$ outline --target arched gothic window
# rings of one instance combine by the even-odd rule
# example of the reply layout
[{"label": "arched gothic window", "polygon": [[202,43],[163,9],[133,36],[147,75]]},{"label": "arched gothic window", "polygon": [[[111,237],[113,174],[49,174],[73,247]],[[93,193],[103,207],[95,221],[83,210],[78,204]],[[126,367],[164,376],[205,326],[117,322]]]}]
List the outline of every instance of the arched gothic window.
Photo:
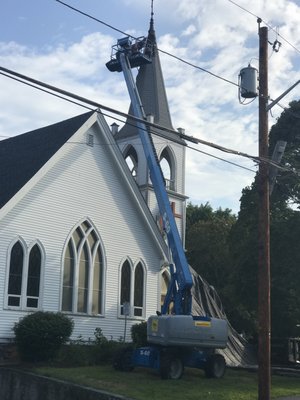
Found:
[{"label": "arched gothic window", "polygon": [[143,316],[144,291],[144,271],[143,267],[141,263],[138,263],[135,269],[134,276],[134,316]]},{"label": "arched gothic window", "polygon": [[123,315],[125,314],[124,307],[125,303],[130,304],[131,296],[131,267],[127,259],[122,266],[121,275],[121,294],[120,298],[121,314]]},{"label": "arched gothic window", "polygon": [[37,243],[28,251],[25,245],[20,242],[22,241],[17,241],[11,249],[10,253],[9,274],[7,294],[7,307],[15,307],[23,309],[37,309],[40,305],[40,285],[41,277],[42,255],[40,247]]},{"label": "arched gothic window", "polygon": [[160,166],[165,179],[166,184],[166,188],[170,190],[175,190],[175,167],[174,158],[171,152],[167,146],[162,152],[160,156]]},{"label": "arched gothic window", "polygon": [[39,247],[36,243],[32,248],[29,255],[28,274],[27,278],[26,301],[26,306],[28,307],[37,308],[38,306],[40,286],[41,266],[41,261],[42,255]]},{"label": "arched gothic window", "polygon": [[22,284],[23,271],[24,257],[24,251],[22,246],[19,240],[12,248],[10,256],[9,282],[8,285],[8,306],[14,306],[18,307],[21,306]]},{"label": "arched gothic window", "polygon": [[[130,317],[144,317],[144,310],[145,278],[145,273],[144,268],[141,262],[140,262],[133,268],[127,259],[123,264],[121,268],[120,297],[120,314],[124,315],[127,310]],[[125,311],[125,305],[128,308]]]},{"label": "arched gothic window", "polygon": [[133,146],[129,146],[125,154],[125,159],[128,166],[132,175],[135,179],[137,178],[138,166],[138,157],[136,151]]},{"label": "arched gothic window", "polygon": [[69,240],[65,250],[64,263],[63,286],[62,303],[62,310],[74,313],[103,314],[103,298],[104,274],[103,259],[101,249],[100,239],[94,228],[89,221],[83,221],[73,232]]}]

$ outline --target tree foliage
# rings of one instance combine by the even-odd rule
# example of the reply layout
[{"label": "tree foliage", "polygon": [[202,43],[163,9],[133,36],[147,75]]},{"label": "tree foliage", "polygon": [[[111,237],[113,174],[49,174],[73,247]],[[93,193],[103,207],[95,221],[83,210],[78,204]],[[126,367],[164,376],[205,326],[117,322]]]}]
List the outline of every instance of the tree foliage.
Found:
[{"label": "tree foliage", "polygon": [[219,208],[215,212],[207,202],[205,205],[195,206],[188,203],[187,210],[187,238],[186,242],[187,252],[187,257],[190,265],[205,279],[213,286],[214,286],[222,297],[226,297],[227,289],[229,280],[228,278],[231,268],[231,263],[228,244],[228,239],[230,231],[236,219],[231,210],[227,209],[223,210]]},{"label": "tree foliage", "polygon": [[74,324],[72,320],[62,313],[55,313],[43,311],[39,311],[27,315],[14,325],[15,338],[18,350],[23,361],[47,361],[54,358],[61,346],[68,340],[72,333]]},{"label": "tree foliage", "polygon": [[[187,208],[187,230],[186,243],[188,260],[192,267],[212,285],[216,288],[219,293],[230,321],[237,330],[253,337],[257,336],[258,251],[259,247],[258,236],[258,215],[259,205],[257,175],[251,186],[244,188],[240,202],[240,210],[238,216],[234,216],[230,210],[219,209],[214,211],[208,203],[204,205],[196,206],[189,204]],[[300,336],[300,298],[300,154],[300,101],[290,103],[290,108],[284,111],[275,125],[270,129],[270,157],[278,140],[287,141],[286,149],[281,164],[287,170],[278,170],[275,187],[271,197],[270,228],[272,337],[277,338]]]},{"label": "tree foliage", "polygon": [[[283,112],[277,123],[273,126],[270,132],[270,155],[272,154],[277,141],[282,139],[288,143],[282,161],[282,165],[289,168],[289,171],[279,171],[276,184],[271,198],[270,229],[271,281],[272,337],[284,337],[299,336],[300,332],[297,326],[300,321],[300,249],[299,245],[300,235],[300,206],[300,184],[299,176],[291,171],[300,170],[300,155],[299,151],[300,129],[300,119],[294,116],[300,116],[300,102],[293,102],[288,110]],[[240,330],[244,330],[255,337],[257,321],[257,287],[258,265],[258,211],[259,207],[257,177],[251,186],[244,189],[241,198],[241,206],[237,221],[230,233],[230,248],[233,271],[231,276],[232,280],[233,296],[237,305],[237,309],[235,313],[230,310],[230,316],[235,327]],[[294,205],[293,209],[289,206]]]},{"label": "tree foliage", "polygon": [[270,155],[272,155],[274,149],[277,141],[281,140],[287,142],[286,148],[284,154],[281,164],[291,171],[278,171],[277,181],[272,198],[272,205],[279,207],[283,203],[287,204],[292,203],[299,209],[300,207],[300,182],[298,173],[300,169],[300,101],[294,101],[290,103],[290,107],[283,112],[275,125],[274,124],[270,131]]}]

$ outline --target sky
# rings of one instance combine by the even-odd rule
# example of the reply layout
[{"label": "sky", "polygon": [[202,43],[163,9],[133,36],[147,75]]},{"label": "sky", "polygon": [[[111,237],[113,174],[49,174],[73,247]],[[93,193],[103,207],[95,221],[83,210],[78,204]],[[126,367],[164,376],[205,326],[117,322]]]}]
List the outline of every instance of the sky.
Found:
[{"label": "sky", "polygon": [[[300,0],[246,0],[154,0],[154,21],[158,48],[211,72],[217,77],[160,52],[160,57],[174,129],[185,128],[186,134],[222,146],[256,156],[258,152],[258,99],[240,99],[237,83],[240,70],[250,65],[258,69],[259,42],[257,17],[262,18],[261,26],[268,26],[268,40],[269,96],[274,100],[300,79]],[[123,112],[128,112],[130,100],[122,74],[109,72],[104,65],[110,59],[111,47],[123,34],[68,8],[55,0],[2,0],[0,32],[0,66],[7,68],[74,93]],[[209,203],[214,208],[229,208],[238,214],[242,190],[253,182],[257,166],[250,160],[220,152],[208,146],[189,144],[194,150],[188,148],[186,158],[186,194],[194,205]],[[66,119],[85,112],[84,108],[46,94],[0,75],[0,140]],[[118,29],[134,36],[146,36],[150,22],[151,0],[64,0],[70,5]],[[270,129],[290,101],[299,99],[300,84],[281,100],[279,105],[274,106],[269,114]],[[272,49],[275,41],[281,42],[278,52]],[[107,116],[107,121],[110,126],[116,119]],[[220,160],[211,156],[219,157],[227,161]]]}]

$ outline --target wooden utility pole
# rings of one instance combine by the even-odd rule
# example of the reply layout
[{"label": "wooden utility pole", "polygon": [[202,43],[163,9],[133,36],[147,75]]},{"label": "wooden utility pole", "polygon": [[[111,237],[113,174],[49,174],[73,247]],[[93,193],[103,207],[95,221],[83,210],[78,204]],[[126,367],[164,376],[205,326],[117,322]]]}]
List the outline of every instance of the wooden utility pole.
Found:
[{"label": "wooden utility pole", "polygon": [[[271,362],[270,349],[271,329],[270,306],[270,226],[269,191],[269,164],[260,160],[259,168],[258,184],[259,198],[259,222],[258,226],[259,232],[258,236],[259,244],[258,267],[258,361],[258,400],[270,400],[271,376]],[[269,158],[268,145],[268,113],[267,109],[268,101],[268,27],[259,27],[259,156],[261,160]]]}]

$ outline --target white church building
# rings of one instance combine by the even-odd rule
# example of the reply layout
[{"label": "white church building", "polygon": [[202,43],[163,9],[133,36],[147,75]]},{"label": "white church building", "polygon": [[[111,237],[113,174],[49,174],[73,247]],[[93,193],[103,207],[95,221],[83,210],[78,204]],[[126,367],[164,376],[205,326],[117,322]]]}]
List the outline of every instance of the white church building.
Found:
[{"label": "white church building", "polygon": [[[148,169],[136,126],[129,119],[119,131],[116,123],[109,127],[100,110],[95,110],[64,121],[0,141],[0,343],[13,339],[13,325],[30,312],[41,310],[67,313],[75,322],[73,337],[93,338],[95,328],[101,328],[105,336],[117,340],[124,334],[124,304],[129,304],[129,314],[127,318],[128,338],[131,325],[146,319],[160,309],[168,280],[169,253],[160,227],[160,217]],[[165,176],[167,190],[180,234],[184,243],[186,198],[185,193],[185,143],[176,132],[162,131],[151,132],[154,145]],[[137,85],[146,114],[157,124],[173,130],[155,37],[152,17],[148,35],[154,46],[152,63],[140,67],[137,76]]]}]

